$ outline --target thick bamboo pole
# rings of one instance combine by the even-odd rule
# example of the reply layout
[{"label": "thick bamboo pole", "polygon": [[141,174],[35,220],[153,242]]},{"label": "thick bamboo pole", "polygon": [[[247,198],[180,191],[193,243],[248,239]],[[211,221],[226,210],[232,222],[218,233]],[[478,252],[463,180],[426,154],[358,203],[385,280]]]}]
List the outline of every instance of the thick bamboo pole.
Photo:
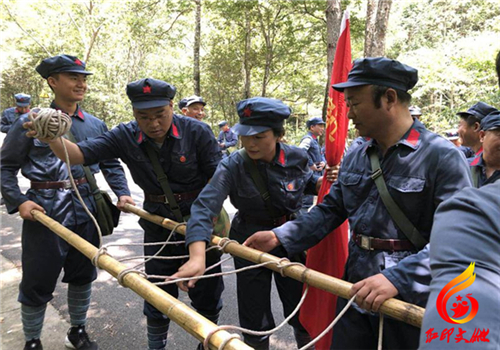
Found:
[{"label": "thick bamboo pole", "polygon": [[[352,285],[351,283],[333,277],[301,266],[290,266],[284,270],[284,275],[290,277],[314,287],[331,293],[339,296],[345,299],[349,299],[349,291]],[[380,308],[380,312],[399,320],[417,327],[421,328],[423,316],[425,309],[418,306],[395,299],[388,299]],[[270,262],[269,261],[277,262],[281,259],[272,255],[231,242],[227,244],[224,250],[225,252],[256,263]],[[173,229],[177,224],[177,222],[150,213],[142,209],[127,204],[126,209],[147,220],[169,229]],[[222,238],[212,235],[211,240],[211,245],[218,245]],[[186,230],[184,226],[179,226],[176,231],[185,235]],[[267,265],[268,268],[278,272],[281,270],[276,265]]]},{"label": "thick bamboo pole", "polygon": [[[202,343],[208,334],[218,326],[216,325],[158,287],[135,273],[128,273],[123,279],[123,284],[132,290],[146,300],[192,335]],[[34,210],[30,213],[40,222],[62,238],[91,260],[96,254],[98,249],[91,244],[49,217],[39,211]],[[116,278],[119,273],[127,268],[125,266],[108,255],[101,255],[98,260],[99,267],[105,270]],[[222,330],[215,333],[210,339],[210,349],[217,349],[226,339],[230,338],[230,334]],[[232,339],[225,345],[224,350],[250,350],[251,348],[238,339]]]}]

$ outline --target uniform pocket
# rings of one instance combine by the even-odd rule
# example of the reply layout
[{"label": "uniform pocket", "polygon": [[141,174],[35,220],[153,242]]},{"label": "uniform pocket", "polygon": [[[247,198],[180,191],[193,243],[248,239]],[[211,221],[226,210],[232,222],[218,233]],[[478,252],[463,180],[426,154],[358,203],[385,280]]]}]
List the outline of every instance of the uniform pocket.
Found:
[{"label": "uniform pocket", "polygon": [[338,180],[342,185],[347,186],[354,186],[359,184],[362,178],[362,174],[355,173],[349,172],[341,172],[339,175]]},{"label": "uniform pocket", "polygon": [[412,177],[396,176],[392,176],[390,180],[387,183],[388,186],[402,193],[417,193],[422,192],[425,186],[425,179],[418,178]]}]

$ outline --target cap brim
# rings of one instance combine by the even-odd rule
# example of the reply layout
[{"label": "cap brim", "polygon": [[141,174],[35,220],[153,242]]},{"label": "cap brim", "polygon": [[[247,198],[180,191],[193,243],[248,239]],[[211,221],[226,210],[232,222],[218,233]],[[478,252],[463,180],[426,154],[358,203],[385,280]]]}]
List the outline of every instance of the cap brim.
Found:
[{"label": "cap brim", "polygon": [[336,91],[343,92],[345,88],[355,87],[360,86],[367,85],[371,85],[374,83],[372,82],[367,82],[355,81],[349,82],[350,81],[342,83],[332,85],[332,88],[336,90]]},{"label": "cap brim", "polygon": [[206,102],[202,101],[194,101],[188,104],[186,104],[186,107],[188,107],[194,104],[199,103],[203,105],[204,107],[206,104]]},{"label": "cap brim", "polygon": [[82,70],[72,69],[68,69],[70,70],[62,70],[58,72],[53,72],[56,73],[75,73],[87,75],[93,75],[94,73],[88,71]]},{"label": "cap brim", "polygon": [[16,103],[16,106],[21,107],[26,107],[30,105],[30,102],[26,102],[28,103]]},{"label": "cap brim", "polygon": [[459,139],[458,135],[457,137],[448,137],[447,139],[451,141],[458,140]]},{"label": "cap brim", "polygon": [[250,136],[258,134],[268,130],[272,128],[268,126],[263,126],[243,125],[239,123],[232,127],[232,131],[236,134],[240,135],[241,136]]},{"label": "cap brim", "polygon": [[132,102],[132,106],[137,109],[144,109],[155,108],[165,106],[169,104],[170,103],[170,99],[164,99],[160,100],[142,101]]}]

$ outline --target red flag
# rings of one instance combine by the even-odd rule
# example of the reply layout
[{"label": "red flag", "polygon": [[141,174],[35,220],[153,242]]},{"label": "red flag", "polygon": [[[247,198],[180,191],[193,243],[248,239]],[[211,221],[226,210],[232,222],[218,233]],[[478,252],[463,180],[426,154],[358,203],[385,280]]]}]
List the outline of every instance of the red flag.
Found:
[{"label": "red flag", "polygon": [[[318,244],[309,250],[307,255],[306,266],[310,268],[338,278],[342,277],[348,253],[348,226],[346,222],[333,231]],[[339,164],[344,152],[348,126],[347,109],[344,99],[343,93],[337,92],[330,86],[327,114],[325,143],[327,163],[331,166]],[[300,317],[301,322],[313,338],[320,334],[333,320],[335,316],[336,303],[337,297],[330,293],[311,287],[301,310]],[[342,21],[341,30],[335,53],[330,85],[342,82],[346,82],[348,73],[352,66],[349,21],[349,13],[346,9]],[[332,334],[330,330],[316,345],[316,350],[330,349]],[[322,202],[324,196],[328,193],[332,183],[327,181],[325,174],[318,198],[318,203]]]}]

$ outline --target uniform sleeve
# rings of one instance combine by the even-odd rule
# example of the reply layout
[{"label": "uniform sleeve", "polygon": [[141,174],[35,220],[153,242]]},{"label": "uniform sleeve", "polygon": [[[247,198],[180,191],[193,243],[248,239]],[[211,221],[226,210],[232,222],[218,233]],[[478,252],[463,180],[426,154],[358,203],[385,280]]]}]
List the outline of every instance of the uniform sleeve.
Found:
[{"label": "uniform sleeve", "polygon": [[[311,145],[312,139],[313,138],[305,136],[301,141],[298,147],[305,150],[307,153]],[[308,166],[311,167],[314,163],[312,159],[308,153]]]},{"label": "uniform sleeve", "polygon": [[197,158],[200,165],[200,169],[208,178],[212,177],[222,157],[219,145],[215,139],[211,130],[207,125],[203,123],[202,127],[203,127],[202,131],[197,139]]},{"label": "uniform sleeve", "polygon": [[[429,293],[430,276],[429,255],[429,248],[427,247],[417,254],[413,254],[402,260],[395,266],[385,269],[382,273],[397,288],[403,300],[420,305],[424,305]],[[435,178],[434,194],[434,203],[435,207],[461,190],[472,185],[469,168],[466,160],[462,153],[457,149],[452,149],[437,162],[438,166]]]},{"label": "uniform sleeve", "polygon": [[7,210],[11,214],[17,212],[19,205],[29,200],[27,196],[22,193],[18,184],[17,175],[27,158],[33,139],[29,138],[25,136],[26,131],[22,126],[24,119],[19,118],[16,122],[13,123],[10,131],[5,138],[2,146],[0,166],[1,172],[1,188],[2,196],[5,200]]},{"label": "uniform sleeve", "polygon": [[197,241],[204,241],[208,243],[213,230],[213,220],[221,211],[225,200],[234,186],[230,172],[225,160],[218,167],[210,182],[205,187],[191,206],[191,215],[187,225],[186,234],[186,246]]},{"label": "uniform sleeve", "polygon": [[10,130],[11,126],[11,124],[8,118],[8,112],[9,111],[5,110],[2,112],[1,119],[1,124],[0,128],[1,132],[6,133]]},{"label": "uniform sleeve", "polygon": [[[463,337],[470,340],[476,329],[489,329],[494,325],[500,325],[500,261],[499,257],[500,245],[500,217],[497,212],[500,205],[500,183],[476,189],[469,188],[464,190],[454,197],[444,202],[436,212],[431,238],[430,262],[432,273],[431,291],[424,317],[420,339],[420,349],[453,349],[458,348],[456,342],[451,340],[449,344],[436,338],[428,343],[426,334],[432,327],[434,332],[440,332],[453,326],[440,316],[436,306],[439,293],[448,283],[461,274],[468,268],[471,262],[475,263],[474,269],[475,279],[471,286],[459,293],[452,296],[454,302],[456,296],[460,295],[466,300],[465,295],[470,293],[478,301],[479,311],[473,321],[455,326],[455,332],[452,339],[458,334],[458,326],[465,332]],[[500,337],[497,332],[490,332],[487,338],[490,342],[476,342],[467,344],[467,349],[498,349],[500,345]]]},{"label": "uniform sleeve", "polygon": [[[99,166],[103,174],[106,181],[109,185],[112,190],[119,199],[122,196],[130,196],[131,194],[126,179],[124,170],[120,163],[118,159],[114,158],[99,162]],[[103,129],[103,134],[108,132],[107,126],[103,123],[102,125]]]},{"label": "uniform sleeve", "polygon": [[298,217],[298,218],[272,230],[289,255],[298,253],[310,248],[318,243],[334,229],[344,222],[347,218],[347,213],[344,207],[341,184],[337,181],[332,186],[328,195],[324,197],[324,202],[315,206],[306,214]]}]

